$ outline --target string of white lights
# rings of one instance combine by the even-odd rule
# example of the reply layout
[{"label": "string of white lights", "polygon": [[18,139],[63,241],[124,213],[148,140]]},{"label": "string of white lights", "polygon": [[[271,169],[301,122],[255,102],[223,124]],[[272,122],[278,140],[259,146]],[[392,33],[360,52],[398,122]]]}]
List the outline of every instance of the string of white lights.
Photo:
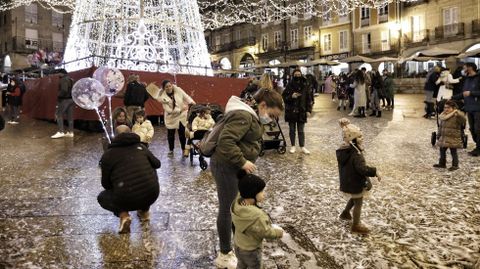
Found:
[{"label": "string of white lights", "polygon": [[[260,24],[280,20],[301,14],[302,15],[319,16],[327,16],[332,14],[344,15],[350,13],[356,8],[361,7],[378,8],[393,2],[414,2],[418,0],[197,0],[202,18],[203,25],[205,29],[213,29],[240,23],[247,23]],[[77,2],[76,0],[5,0],[0,3],[0,11],[3,11],[36,2],[42,3],[58,12],[73,12]],[[159,3],[163,1],[155,0],[151,3]],[[68,11],[64,11],[65,9],[59,7],[66,7]],[[114,0],[104,2],[118,2]]]}]

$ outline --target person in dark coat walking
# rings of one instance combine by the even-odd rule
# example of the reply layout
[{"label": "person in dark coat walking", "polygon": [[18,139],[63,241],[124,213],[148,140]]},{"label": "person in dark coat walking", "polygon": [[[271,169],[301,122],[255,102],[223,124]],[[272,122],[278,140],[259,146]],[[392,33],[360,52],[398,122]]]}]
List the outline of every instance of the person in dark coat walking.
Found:
[{"label": "person in dark coat walking", "polygon": [[140,137],[130,131],[127,126],[123,125],[116,128],[117,135],[112,141],[107,150],[103,155],[100,161],[100,165],[102,172],[101,184],[106,189],[99,194],[97,200],[101,207],[109,211],[113,212],[115,216],[120,217],[119,233],[126,233],[130,231],[131,218],[128,212],[138,210],[137,214],[141,220],[149,220],[149,208],[157,199],[159,195],[159,185],[156,169],[160,168],[161,164],[159,160],[140,142]]},{"label": "person in dark coat walking", "polygon": [[312,111],[313,98],[311,90],[308,88],[308,84],[306,80],[299,69],[296,69],[293,73],[293,77],[282,94],[285,104],[285,121],[289,123],[291,148],[290,153],[294,154],[296,150],[295,146],[296,134],[298,128],[299,145],[303,153],[310,154],[310,153],[305,147],[305,137],[304,130],[305,124]]},{"label": "person in dark coat walking", "polygon": [[425,109],[426,113],[423,117],[430,119],[432,115],[435,111],[435,105],[434,103],[438,93],[440,85],[437,85],[436,82],[440,76],[441,69],[439,66],[435,66],[432,72],[428,75],[427,76],[426,82],[424,87],[425,93],[425,101],[426,107]]},{"label": "person in dark coat walking", "polygon": [[132,121],[134,111],[144,108],[145,102],[149,99],[149,95],[146,89],[146,85],[139,82],[139,76],[134,74],[129,76],[126,91],[124,97],[124,104],[126,108],[128,121]]},{"label": "person in dark coat walking", "polygon": [[383,80],[379,72],[380,71],[375,71],[371,73],[371,88],[370,103],[371,101],[370,108],[372,109],[372,113],[368,116],[372,116],[381,117],[382,113],[381,107],[380,104],[380,100],[384,98],[385,97],[384,90],[384,85]]},{"label": "person in dark coat walking", "polygon": [[[74,84],[72,79],[68,75],[67,71],[63,69],[60,73],[59,90],[57,96],[57,106],[56,117],[58,129],[57,133],[51,136],[52,139],[55,139],[64,137],[73,138],[75,133],[73,132],[74,126],[74,120],[73,115],[75,104],[72,98],[72,89]],[[66,113],[68,125],[68,130],[65,134],[64,129],[64,116]]]},{"label": "person in dark coat walking", "polygon": [[7,89],[7,94],[9,110],[9,115],[8,113],[10,120],[6,123],[13,124],[18,124],[19,122],[19,106],[21,105],[21,101],[22,95],[19,81],[16,79],[12,79]]},{"label": "person in dark coat walking", "polygon": [[368,177],[376,177],[379,181],[381,180],[376,168],[366,165],[365,159],[363,155],[363,135],[360,129],[356,126],[350,123],[349,119],[343,118],[339,121],[343,134],[343,143],[336,152],[338,164],[340,180],[340,191],[347,195],[349,200],[345,208],[341,214],[339,219],[346,220],[352,220],[351,210],[353,207],[353,223],[351,229],[352,233],[369,234],[369,229],[360,223],[360,218],[364,195],[371,189],[371,183]]},{"label": "person in dark coat walking", "polygon": [[472,137],[476,144],[476,147],[473,151],[469,152],[469,155],[474,156],[480,156],[480,76],[476,73],[477,68],[476,64],[472,63],[466,63],[464,67],[466,71],[466,76],[464,80],[463,93],[452,97],[456,100],[464,99],[464,109],[467,113],[469,126]]},{"label": "person in dark coat walking", "polygon": [[452,75],[453,79],[459,79],[460,82],[455,84],[453,84],[453,95],[457,95],[462,93],[463,89],[463,84],[464,74],[462,73],[463,67],[463,66],[459,65]]}]

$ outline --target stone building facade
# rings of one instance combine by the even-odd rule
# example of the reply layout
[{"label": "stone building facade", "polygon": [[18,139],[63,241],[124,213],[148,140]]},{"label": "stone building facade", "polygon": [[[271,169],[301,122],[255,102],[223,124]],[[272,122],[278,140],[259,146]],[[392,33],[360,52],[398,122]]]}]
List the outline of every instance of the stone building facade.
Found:
[{"label": "stone building facade", "polygon": [[71,20],[71,14],[66,14],[58,13],[50,9],[46,9],[38,4],[34,3],[28,6],[24,6],[8,11],[0,12],[0,66],[5,71],[15,70],[45,63],[62,60],[61,59],[68,37]]}]

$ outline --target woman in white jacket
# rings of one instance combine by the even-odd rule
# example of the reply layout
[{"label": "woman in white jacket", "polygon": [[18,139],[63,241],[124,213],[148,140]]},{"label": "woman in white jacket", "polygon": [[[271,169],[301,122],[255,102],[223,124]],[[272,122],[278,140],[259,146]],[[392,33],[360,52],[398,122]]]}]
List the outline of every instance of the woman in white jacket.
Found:
[{"label": "woman in white jacket", "polygon": [[454,79],[448,68],[444,68],[441,73],[440,76],[436,82],[437,85],[440,85],[439,91],[437,97],[437,101],[441,101],[443,99],[449,99],[452,97],[453,93],[453,85],[450,84],[456,84],[460,82],[461,77],[457,79]]},{"label": "woman in white jacket", "polygon": [[194,100],[179,87],[173,84],[168,80],[164,80],[162,83],[162,88],[157,99],[162,104],[164,111],[164,119],[165,125],[168,131],[167,135],[169,147],[169,156],[173,155],[175,136],[175,131],[178,130],[179,139],[181,144],[182,152],[185,150],[186,139],[185,132],[185,127],[187,124],[187,120],[188,106],[195,104]]}]

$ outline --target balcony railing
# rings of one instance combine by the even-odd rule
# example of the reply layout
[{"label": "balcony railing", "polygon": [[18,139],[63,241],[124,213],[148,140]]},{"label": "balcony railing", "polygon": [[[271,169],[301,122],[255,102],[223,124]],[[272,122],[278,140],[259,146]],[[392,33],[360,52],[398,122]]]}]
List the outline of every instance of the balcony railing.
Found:
[{"label": "balcony railing", "polygon": [[361,25],[362,27],[369,26],[370,24],[370,17],[365,17],[367,18],[361,18]]},{"label": "balcony railing", "polygon": [[407,46],[430,41],[430,30],[428,29],[412,32],[407,36],[404,36],[404,42],[405,42]]},{"label": "balcony railing", "polygon": [[435,28],[435,38],[437,39],[441,39],[451,37],[460,36],[464,36],[465,34],[464,27],[464,23],[457,23],[455,24],[446,25],[440,26]]},{"label": "balcony railing", "polygon": [[233,43],[234,43],[235,48],[241,48],[245,46],[252,46],[256,44],[256,38],[254,37],[248,37],[250,38],[246,38],[234,41]]},{"label": "balcony railing", "polygon": [[19,52],[29,52],[37,50],[42,49],[50,51],[62,52],[64,49],[64,42],[55,42],[50,39],[40,39],[18,36],[13,38],[13,50]]},{"label": "balcony railing", "polygon": [[356,43],[355,46],[355,52],[358,54],[385,54],[390,53],[394,51],[398,51],[398,42],[391,42],[374,41],[376,42],[366,43]]},{"label": "balcony railing", "polygon": [[386,14],[379,14],[379,23],[383,23],[388,22],[389,18],[388,13]]},{"label": "balcony railing", "polygon": [[480,35],[480,19],[476,19],[478,20],[473,20],[472,23],[472,35]]},{"label": "balcony railing", "polygon": [[246,38],[227,43],[218,45],[213,45],[209,46],[209,51],[213,53],[218,53],[228,51],[230,51],[234,49],[238,49],[247,46],[252,46],[256,45],[256,38],[254,37],[248,37],[250,38]]}]

